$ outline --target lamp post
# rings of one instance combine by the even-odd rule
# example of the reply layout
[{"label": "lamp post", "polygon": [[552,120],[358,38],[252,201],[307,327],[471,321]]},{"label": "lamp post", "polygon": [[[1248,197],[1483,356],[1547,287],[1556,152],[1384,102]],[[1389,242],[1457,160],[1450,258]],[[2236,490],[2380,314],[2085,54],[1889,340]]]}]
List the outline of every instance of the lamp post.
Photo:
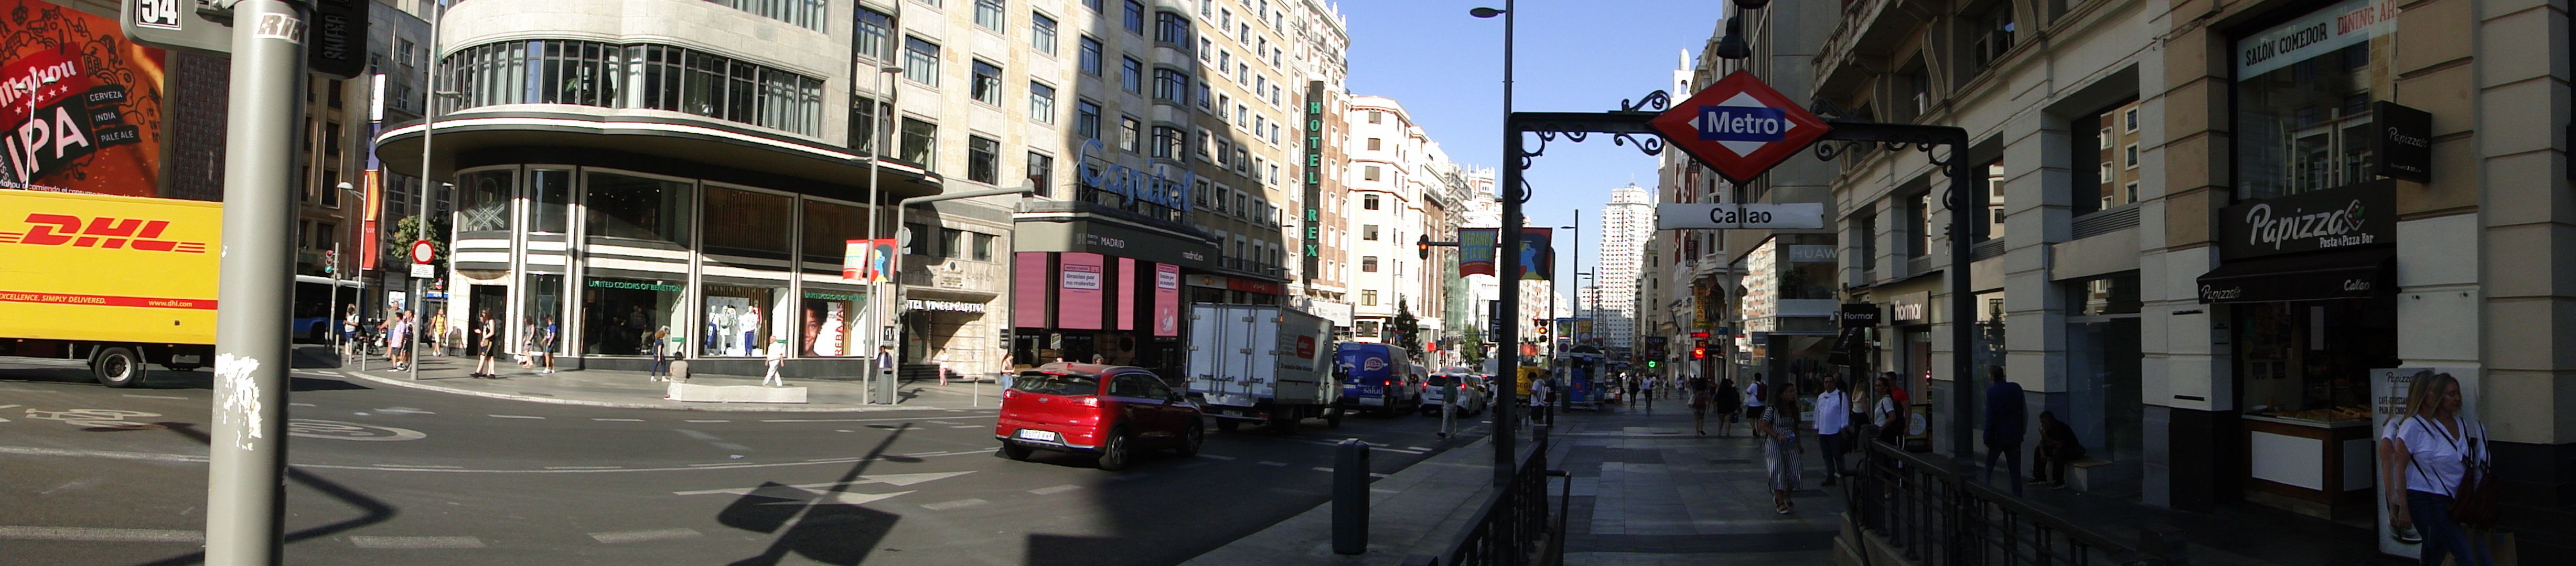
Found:
[{"label": "lamp post", "polygon": [[[340,303],[338,296],[344,271],[338,266],[342,256],[340,243],[335,242],[329,269],[333,277],[329,303],[332,312],[337,313]],[[358,210],[362,215],[365,208],[364,194],[346,181],[337,183],[335,189],[356,197],[355,206],[342,208],[344,210]],[[364,218],[343,218],[350,226],[350,240],[363,237],[357,227],[366,220]],[[325,320],[326,329],[334,329],[345,319],[346,313],[341,313],[340,320]],[[363,277],[353,278],[363,284]],[[357,293],[353,293],[353,297],[363,300]],[[358,246],[362,251],[365,246]],[[362,368],[364,362],[361,355]],[[335,345],[344,345],[334,342]]]},{"label": "lamp post", "polygon": [[[430,208],[429,193],[433,184],[431,172],[432,142],[434,135],[434,123],[438,110],[436,106],[442,98],[462,95],[438,90],[438,71],[441,59],[438,49],[438,30],[449,0],[439,0],[431,10],[427,62],[423,65],[424,83],[427,87],[422,112],[423,117],[421,174],[419,178],[419,192],[416,199],[424,212]],[[418,312],[423,288],[415,282],[407,299],[411,311]],[[407,338],[406,351],[417,352],[420,341],[419,322],[414,320],[414,329]],[[416,224],[416,237],[426,239],[425,233],[429,226],[425,213]],[[419,368],[416,360],[407,367],[407,378],[417,382]]]},{"label": "lamp post", "polygon": [[[1519,288],[1524,219],[1522,207],[1523,189],[1518,161],[1521,157],[1520,135],[1509,122],[1513,107],[1513,63],[1514,1],[1505,0],[1503,9],[1479,7],[1470,10],[1470,15],[1480,18],[1503,17],[1501,119],[1503,168],[1497,187],[1500,191],[1501,217],[1498,233],[1497,272],[1501,279],[1512,282],[1513,292],[1500,293],[1500,309],[1506,318],[1518,318],[1522,316]],[[1514,476],[1516,448],[1512,424],[1516,393],[1515,386],[1496,387],[1496,401],[1493,405],[1494,482],[1497,488],[1507,488]],[[1518,324],[1501,325],[1502,335],[1496,341],[1505,345],[1498,354],[1496,367],[1516,380],[1519,371]]]},{"label": "lamp post", "polygon": [[[885,137],[889,125],[892,94],[888,86],[890,77],[903,71],[902,66],[879,66],[874,83],[876,95],[888,101],[871,101],[876,107],[870,109],[871,120],[867,216],[868,252],[862,258],[871,272],[875,271],[876,240],[880,234],[877,221],[879,214],[881,163],[887,148]],[[883,334],[881,322],[885,309],[899,307],[885,301],[879,277],[892,278],[894,273],[872,273],[868,280],[870,303],[886,303],[891,306],[869,309],[864,318],[869,343],[875,343]],[[884,375],[888,368],[875,367],[876,347],[861,350],[868,356],[874,393],[870,395],[871,402],[877,404],[891,404],[895,403],[893,379]],[[900,255],[899,250],[889,256]]]}]

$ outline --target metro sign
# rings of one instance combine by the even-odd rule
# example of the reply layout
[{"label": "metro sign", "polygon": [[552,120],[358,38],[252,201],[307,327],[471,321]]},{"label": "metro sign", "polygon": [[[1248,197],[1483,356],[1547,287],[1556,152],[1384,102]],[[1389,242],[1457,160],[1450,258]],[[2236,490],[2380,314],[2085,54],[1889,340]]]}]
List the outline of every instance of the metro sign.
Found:
[{"label": "metro sign", "polygon": [[1648,125],[1672,144],[1706,164],[1732,183],[1745,183],[1807,147],[1832,129],[1821,119],[1802,108],[1748,73],[1738,70],[1652,119]]}]

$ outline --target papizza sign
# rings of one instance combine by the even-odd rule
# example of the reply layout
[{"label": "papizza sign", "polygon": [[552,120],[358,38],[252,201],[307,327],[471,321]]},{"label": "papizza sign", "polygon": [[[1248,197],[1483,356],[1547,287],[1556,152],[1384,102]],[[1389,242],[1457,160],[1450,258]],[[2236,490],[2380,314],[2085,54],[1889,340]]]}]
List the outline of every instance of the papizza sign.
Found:
[{"label": "papizza sign", "polygon": [[1649,122],[1649,126],[1672,144],[1718,172],[1720,176],[1734,183],[1745,183],[1807,147],[1832,129],[1823,121],[1745,71],[1736,71],[1675,105]]}]

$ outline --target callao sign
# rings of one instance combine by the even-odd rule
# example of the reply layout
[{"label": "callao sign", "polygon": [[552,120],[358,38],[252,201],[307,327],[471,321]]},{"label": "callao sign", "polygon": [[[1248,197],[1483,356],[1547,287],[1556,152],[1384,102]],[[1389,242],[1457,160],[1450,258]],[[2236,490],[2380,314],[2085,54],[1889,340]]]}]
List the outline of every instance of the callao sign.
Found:
[{"label": "callao sign", "polygon": [[1736,71],[1669,109],[1649,122],[1651,128],[1681,149],[1718,172],[1720,176],[1734,183],[1745,183],[1803,149],[1830,130],[1830,126],[1747,72]]}]

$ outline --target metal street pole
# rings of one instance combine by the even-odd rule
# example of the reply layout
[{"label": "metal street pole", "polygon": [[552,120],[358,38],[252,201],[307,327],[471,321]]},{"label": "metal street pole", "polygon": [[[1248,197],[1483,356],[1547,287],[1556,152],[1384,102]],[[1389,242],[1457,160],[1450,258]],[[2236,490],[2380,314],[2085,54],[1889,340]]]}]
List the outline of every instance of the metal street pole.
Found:
[{"label": "metal street pole", "polygon": [[291,182],[307,66],[303,31],[307,6],[284,0],[242,0],[233,7],[230,72],[222,245],[214,388],[210,429],[205,561],[210,566],[274,565],[282,563],[283,483],[288,438],[283,434],[288,398],[290,304],[277,289],[292,288],[296,199]]},{"label": "metal street pole", "polygon": [[1497,368],[1506,382],[1497,388],[1493,411],[1494,482],[1497,488],[1509,488],[1517,467],[1513,422],[1517,395],[1516,386],[1520,372],[1519,327],[1516,321],[1522,319],[1521,303],[1523,226],[1523,200],[1526,196],[1522,183],[1520,161],[1523,157],[1522,137],[1512,122],[1514,78],[1513,44],[1515,11],[1513,0],[1505,0],[1503,9],[1476,8],[1469,13],[1486,19],[1499,14],[1503,19],[1502,157],[1499,183],[1501,214],[1497,243],[1498,277],[1511,288],[1500,294],[1500,308],[1505,319],[1516,322],[1499,326]]},{"label": "metal street pole", "polygon": [[[441,58],[438,48],[438,31],[448,0],[438,0],[431,11],[427,63],[424,67],[426,89],[424,95],[420,189],[417,200],[424,212],[416,222],[415,239],[427,239],[426,233],[430,226],[426,212],[429,208],[429,191],[434,182],[431,173],[431,152],[435,118],[438,112],[436,106],[442,93],[438,90],[437,73]],[[413,313],[418,311],[426,286],[415,279],[409,287],[412,291],[407,298]],[[416,318],[406,348],[417,353],[420,338],[419,323]],[[409,364],[407,377],[417,382],[419,368],[416,358]]]},{"label": "metal street pole", "polygon": [[[868,253],[861,258],[873,272],[875,263],[875,241],[880,235],[877,221],[879,214],[881,162],[887,152],[885,136],[891,120],[888,112],[892,107],[891,102],[870,102],[876,107],[870,108],[871,120],[867,215]],[[879,276],[891,278],[891,274],[871,274],[869,280],[871,308],[863,316],[865,343],[880,346],[883,312],[887,307],[878,305],[884,302],[884,285],[877,280]],[[868,356],[870,372],[866,380],[872,387],[870,402],[876,404],[895,404],[893,379],[886,375],[888,368],[875,367],[876,348],[863,348],[864,355]],[[890,77],[903,69],[898,66],[880,66],[874,83],[876,97],[892,98],[888,86]]]}]

